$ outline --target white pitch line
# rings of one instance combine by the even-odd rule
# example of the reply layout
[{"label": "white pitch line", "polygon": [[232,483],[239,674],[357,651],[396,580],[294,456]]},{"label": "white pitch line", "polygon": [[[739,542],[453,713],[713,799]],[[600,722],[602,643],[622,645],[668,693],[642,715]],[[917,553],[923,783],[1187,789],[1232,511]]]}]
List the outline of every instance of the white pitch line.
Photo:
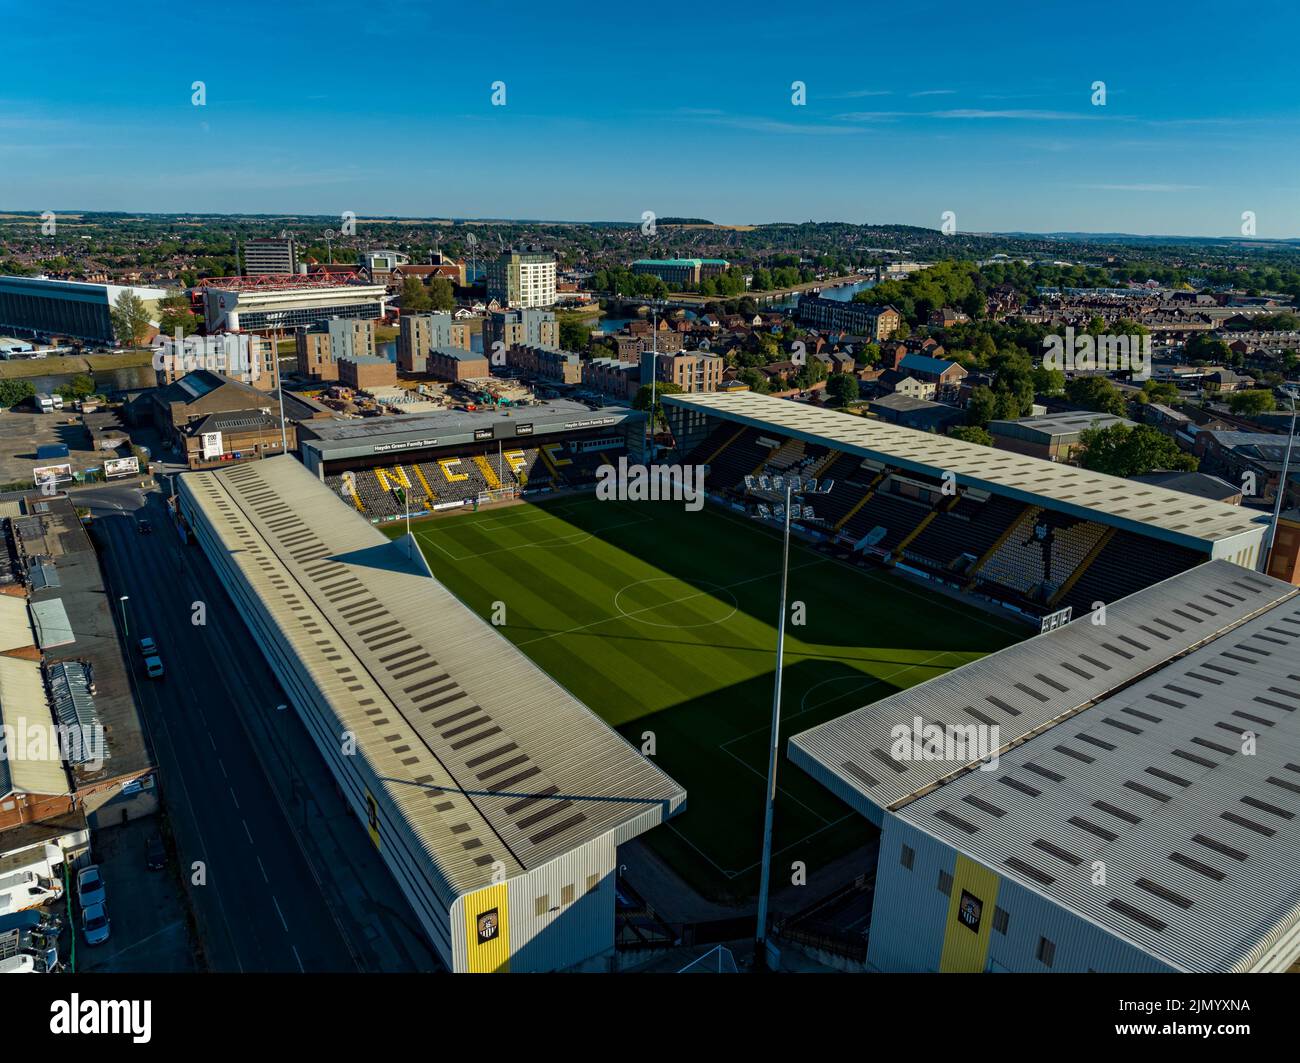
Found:
[{"label": "white pitch line", "polygon": [[[592,622],[561,631],[553,632],[517,643],[518,648],[551,638],[573,634],[611,621],[623,619],[633,619],[637,614],[689,601],[695,598],[713,596],[709,591],[697,591],[678,599],[674,599],[630,611],[620,610],[618,614],[608,616]],[[715,589],[730,590],[762,579],[773,579],[781,573],[777,572],[756,576],[725,585],[714,585]],[[791,572],[825,562],[828,559],[818,558],[802,565],[792,566]],[[679,580],[684,583],[689,581]]]}]

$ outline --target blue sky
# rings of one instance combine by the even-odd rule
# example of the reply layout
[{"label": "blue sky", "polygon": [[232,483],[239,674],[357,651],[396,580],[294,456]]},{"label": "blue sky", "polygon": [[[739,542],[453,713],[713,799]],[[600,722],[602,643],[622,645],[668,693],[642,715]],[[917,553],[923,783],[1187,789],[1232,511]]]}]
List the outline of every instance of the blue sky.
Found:
[{"label": "blue sky", "polygon": [[[77,3],[0,0],[5,62],[0,67],[0,209],[328,213],[639,221],[644,210],[739,223],[805,219],[938,225],[950,209],[962,231],[1103,231],[1238,236],[1243,210],[1255,211],[1260,237],[1300,237],[1300,78],[1291,50],[1300,21],[1295,4],[1261,3],[1239,18],[1234,8],[1197,1],[1172,8],[1126,3],[940,3],[800,5],[716,2],[700,5],[355,2]],[[207,106],[190,104],[195,80],[206,82]],[[1106,82],[1106,106],[1090,103],[1094,81]],[[491,106],[495,81],[506,83],[506,106]],[[794,81],[806,84],[806,105],[791,104]]]}]

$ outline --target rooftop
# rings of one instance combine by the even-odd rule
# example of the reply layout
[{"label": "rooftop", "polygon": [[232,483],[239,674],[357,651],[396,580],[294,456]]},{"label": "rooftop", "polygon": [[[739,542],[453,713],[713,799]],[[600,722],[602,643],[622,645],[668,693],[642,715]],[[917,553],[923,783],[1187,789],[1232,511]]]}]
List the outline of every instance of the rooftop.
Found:
[{"label": "rooftop", "polygon": [[665,395],[662,400],[668,411],[678,407],[769,430],[935,477],[951,472],[958,484],[990,490],[1032,504],[1047,505],[1079,517],[1154,536],[1206,552],[1218,541],[1242,535],[1260,536],[1266,526],[1256,515],[1237,507],[1066,465],[882,422],[748,392]]},{"label": "rooftop", "polygon": [[686,792],[433,578],[410,538],[390,541],[295,460],[288,456],[182,477],[182,491],[194,499],[272,614],[295,652],[314,673],[339,677],[321,687],[340,728],[357,735],[357,750],[430,858],[431,872],[456,896],[495,882],[494,864],[504,865],[508,876],[539,866],[585,843],[610,834],[619,844],[684,808]]},{"label": "rooftop", "polygon": [[[1221,561],[1204,564],[1113,604],[1103,626],[1085,617],[791,738],[790,758],[860,811],[879,820],[886,808],[926,833],[1094,922],[1182,971],[1246,971],[1300,923],[1300,679],[1296,671],[1300,600],[1295,587]],[[995,771],[968,760],[899,761],[889,756],[889,726],[917,718],[942,726],[996,723],[1001,731]],[[1107,885],[1092,883],[1093,861],[1105,863]],[[1245,743],[1251,733],[1257,744],[1248,756]]]}]

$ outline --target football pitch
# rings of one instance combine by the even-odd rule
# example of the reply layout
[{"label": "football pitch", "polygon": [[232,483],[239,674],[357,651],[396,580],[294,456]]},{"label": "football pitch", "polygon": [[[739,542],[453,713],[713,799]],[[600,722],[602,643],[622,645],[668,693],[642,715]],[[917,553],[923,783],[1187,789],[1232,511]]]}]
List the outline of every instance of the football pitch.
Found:
[{"label": "football pitch", "polygon": [[[653,741],[653,761],[688,789],[687,811],[647,836],[650,845],[701,893],[718,900],[739,900],[756,893],[773,688],[781,561],[781,539],[773,531],[710,507],[693,513],[671,502],[618,502],[569,497],[436,518],[411,526],[436,577],[488,621],[505,616],[498,629],[537,664],[639,748]],[[783,757],[787,737],[1024,638],[1029,631],[885,573],[846,565],[792,541],[774,844],[774,868],[803,860],[809,873],[869,840],[875,829]],[[401,521],[383,526],[392,537],[405,531]]]}]

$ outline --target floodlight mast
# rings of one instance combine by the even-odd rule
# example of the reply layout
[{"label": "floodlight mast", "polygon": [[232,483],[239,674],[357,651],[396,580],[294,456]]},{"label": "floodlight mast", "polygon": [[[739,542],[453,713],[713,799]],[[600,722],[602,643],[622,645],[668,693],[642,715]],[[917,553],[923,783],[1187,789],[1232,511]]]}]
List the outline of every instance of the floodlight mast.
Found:
[{"label": "floodlight mast", "polygon": [[782,571],[771,725],[760,885],[755,944],[755,967],[764,970],[767,965],[767,917],[774,806],[779,749],[779,728],[789,563],[789,549],[791,530],[791,508],[793,499],[792,480],[786,477]]}]

